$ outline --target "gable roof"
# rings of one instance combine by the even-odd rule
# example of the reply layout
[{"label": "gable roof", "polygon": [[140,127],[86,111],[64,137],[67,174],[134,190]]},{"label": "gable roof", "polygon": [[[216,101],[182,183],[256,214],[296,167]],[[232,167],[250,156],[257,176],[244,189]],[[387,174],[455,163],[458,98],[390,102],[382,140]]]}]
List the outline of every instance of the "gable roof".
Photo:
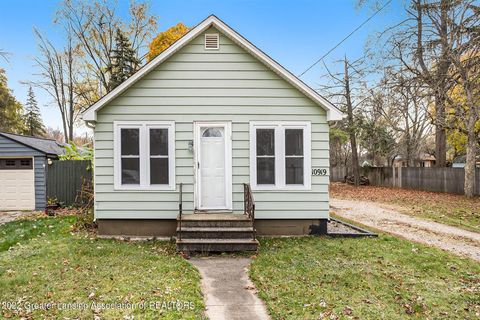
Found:
[{"label": "gable roof", "polygon": [[209,17],[200,23],[158,56],[144,66],[133,75],[84,111],[82,117],[86,122],[96,121],[96,112],[123,92],[160,64],[179,50],[204,31],[213,26],[237,44],[259,60],[281,77],[327,111],[327,120],[341,120],[343,117],[343,113],[327,100],[282,66],[262,51],[256,47],[246,39],[214,15],[210,15]]},{"label": "gable roof", "polygon": [[61,155],[65,153],[65,149],[59,143],[54,140],[42,138],[21,135],[9,133],[0,132],[0,136],[2,136],[38,151],[46,154],[47,155]]}]

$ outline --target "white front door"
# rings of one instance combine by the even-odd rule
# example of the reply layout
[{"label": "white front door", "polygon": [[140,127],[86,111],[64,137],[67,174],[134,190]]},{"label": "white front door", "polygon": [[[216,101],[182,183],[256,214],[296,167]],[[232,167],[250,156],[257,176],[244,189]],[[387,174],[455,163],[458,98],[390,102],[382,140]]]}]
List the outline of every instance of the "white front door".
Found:
[{"label": "white front door", "polygon": [[195,127],[196,189],[196,203],[195,208],[198,210],[232,210],[231,196],[232,192],[231,171],[231,136],[230,123],[226,122],[218,123],[208,123],[196,122]]}]

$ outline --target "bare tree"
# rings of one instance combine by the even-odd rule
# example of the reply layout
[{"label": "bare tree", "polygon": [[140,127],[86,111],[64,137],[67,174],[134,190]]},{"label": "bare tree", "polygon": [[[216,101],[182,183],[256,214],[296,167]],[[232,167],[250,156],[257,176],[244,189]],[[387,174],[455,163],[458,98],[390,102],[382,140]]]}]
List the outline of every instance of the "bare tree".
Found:
[{"label": "bare tree", "polygon": [[112,54],[115,49],[114,40],[116,30],[120,29],[129,37],[135,54],[139,58],[156,28],[156,17],[148,14],[148,3],[137,3],[133,0],[130,5],[130,19],[127,23],[116,14],[116,3],[108,0],[64,0],[61,5],[55,21],[58,25],[63,27],[66,35],[66,44],[61,48],[54,45],[44,36],[35,30],[40,54],[35,61],[40,70],[41,80],[32,84],[44,89],[53,99],[61,114],[65,141],[71,141],[74,136],[74,126],[79,117],[80,112],[93,103],[110,90],[109,82]]},{"label": "bare tree", "polygon": [[140,61],[144,58],[143,50],[146,46],[149,39],[153,36],[156,29],[156,16],[148,15],[148,4],[131,2],[129,11],[131,18],[127,24],[116,14],[116,6],[110,3],[106,0],[88,1],[84,0],[64,0],[60,8],[57,13],[57,22],[65,26],[66,29],[72,32],[71,37],[75,37],[75,44],[78,44],[83,54],[86,66],[82,70],[82,76],[86,79],[94,79],[98,81],[100,89],[99,95],[102,95],[111,90],[109,85],[110,71],[108,67],[112,64],[112,54],[115,47],[115,34],[118,29],[129,37],[132,47],[136,54],[136,58]]},{"label": "bare tree", "polygon": [[8,62],[9,61],[8,59],[9,53],[5,51],[2,49],[0,49],[0,57],[1,57],[6,61]]},{"label": "bare tree", "polygon": [[351,91],[349,69],[350,67],[347,59],[345,55],[344,66],[344,92],[345,102],[347,109],[347,118],[349,130],[350,141],[352,153],[352,168],[354,176],[354,184],[358,186],[360,181],[358,152],[356,136],[355,131],[355,126],[353,114],[353,110],[352,95]]},{"label": "bare tree", "polygon": [[462,120],[463,124],[458,130],[463,130],[467,137],[464,192],[467,197],[473,197],[475,188],[475,176],[476,158],[478,150],[477,143],[480,138],[476,132],[476,126],[480,119],[480,7],[477,1],[469,0],[465,0],[460,2],[455,2],[455,5],[449,8],[449,20],[452,27],[450,31],[449,36],[454,45],[446,52],[446,57],[451,64],[451,68],[448,73],[454,82],[454,86],[447,96],[448,102],[453,109],[456,117]]},{"label": "bare tree", "polygon": [[363,62],[362,59],[351,62],[346,57],[341,61],[343,65],[343,72],[332,73],[325,64],[329,79],[330,84],[325,84],[320,87],[320,90],[324,91],[326,96],[327,96],[336,102],[347,114],[346,123],[346,127],[349,137],[351,153],[351,164],[354,177],[354,184],[359,185],[360,181],[359,158],[358,154],[357,131],[357,124],[355,118],[355,109],[365,100],[360,96],[361,87],[365,84],[361,80],[363,76],[364,70],[360,70]]},{"label": "bare tree", "polygon": [[61,115],[62,121],[64,139],[67,143],[73,139],[74,135],[74,125],[79,115],[79,110],[76,106],[77,95],[75,90],[77,71],[74,60],[77,54],[73,44],[72,38],[68,36],[65,47],[58,51],[55,47],[49,40],[42,36],[38,30],[34,29],[37,40],[40,57],[35,58],[36,65],[40,70],[41,80],[32,83],[46,91],[54,101]]},{"label": "bare tree", "polygon": [[428,114],[429,99],[425,94],[425,90],[419,82],[410,74],[404,70],[394,70],[388,67],[384,76],[376,90],[381,97],[380,101],[377,104],[377,109],[382,115],[383,119],[393,131],[396,139],[398,153],[402,154],[408,166],[414,165],[416,161],[422,152],[426,151],[425,143],[427,137],[430,132],[430,120]]},{"label": "bare tree", "polygon": [[450,36],[453,26],[450,19],[451,8],[456,0],[411,0],[410,5],[407,9],[408,19],[395,30],[389,39],[393,55],[409,73],[413,74],[429,88],[434,99],[434,111],[431,117],[435,127],[435,148],[436,166],[441,167],[446,166],[446,118],[445,114],[447,98],[447,93],[453,85],[448,72],[452,64],[447,56],[449,51],[453,49],[454,43]]},{"label": "bare tree", "polygon": [[435,154],[438,167],[446,164],[446,130],[457,130],[467,136],[467,159],[465,169],[465,195],[473,197],[475,161],[478,150],[478,143],[480,139],[475,131],[475,127],[479,120],[480,98],[479,94],[480,82],[480,54],[479,50],[480,42],[479,20],[480,8],[477,0],[409,0],[407,9],[407,19],[383,32],[382,37],[389,34],[386,47],[390,49],[387,59],[393,60],[393,65],[399,60],[401,66],[410,73],[428,89],[434,106],[431,116],[432,121],[435,126]]},{"label": "bare tree", "polygon": [[61,129],[57,128],[58,129],[51,128],[53,127],[47,127],[45,136],[46,138],[54,140],[60,143],[64,142],[65,141],[65,137]]},{"label": "bare tree", "polygon": [[389,96],[377,85],[372,88],[368,89],[366,96],[362,101],[361,115],[356,115],[359,120],[359,136],[360,144],[366,151],[366,156],[370,159],[373,166],[381,166],[390,164],[390,160],[394,158],[398,152],[397,144],[395,138],[395,132],[392,128],[388,119],[384,118],[383,112],[390,104]]}]

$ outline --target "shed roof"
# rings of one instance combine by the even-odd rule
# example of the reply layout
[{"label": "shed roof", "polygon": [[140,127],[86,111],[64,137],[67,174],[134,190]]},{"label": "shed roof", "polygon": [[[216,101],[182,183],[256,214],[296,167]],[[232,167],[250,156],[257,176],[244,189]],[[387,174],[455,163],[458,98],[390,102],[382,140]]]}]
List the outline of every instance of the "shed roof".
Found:
[{"label": "shed roof", "polygon": [[344,114],[335,106],[317,92],[311,88],[281,65],[251,43],[217,17],[213,15],[211,15],[201,22],[159,55],[144,66],[133,75],[84,111],[82,115],[84,121],[88,122],[92,121],[96,121],[96,115],[97,111],[107,104],[164,61],[171,56],[204,31],[211,27],[215,28],[221,32],[264,64],[318,105],[325,109],[327,113],[327,120],[341,120]]},{"label": "shed roof", "polygon": [[49,139],[30,136],[19,135],[10,133],[0,132],[0,135],[26,146],[46,154],[49,155],[61,155],[65,153],[65,148],[64,150],[63,145],[54,140]]},{"label": "shed roof", "polygon": [[[466,163],[466,155],[462,155],[460,156],[456,156],[458,157],[454,158],[452,162],[455,163]],[[476,162],[480,162],[480,155],[477,155],[476,158]]]}]

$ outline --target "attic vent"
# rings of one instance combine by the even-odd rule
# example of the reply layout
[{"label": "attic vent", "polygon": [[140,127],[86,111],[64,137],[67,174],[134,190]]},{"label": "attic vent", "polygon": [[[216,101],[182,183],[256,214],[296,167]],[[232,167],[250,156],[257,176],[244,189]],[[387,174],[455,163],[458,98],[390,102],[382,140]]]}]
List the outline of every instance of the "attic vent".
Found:
[{"label": "attic vent", "polygon": [[205,49],[208,50],[212,50],[219,49],[219,34],[205,34]]}]

